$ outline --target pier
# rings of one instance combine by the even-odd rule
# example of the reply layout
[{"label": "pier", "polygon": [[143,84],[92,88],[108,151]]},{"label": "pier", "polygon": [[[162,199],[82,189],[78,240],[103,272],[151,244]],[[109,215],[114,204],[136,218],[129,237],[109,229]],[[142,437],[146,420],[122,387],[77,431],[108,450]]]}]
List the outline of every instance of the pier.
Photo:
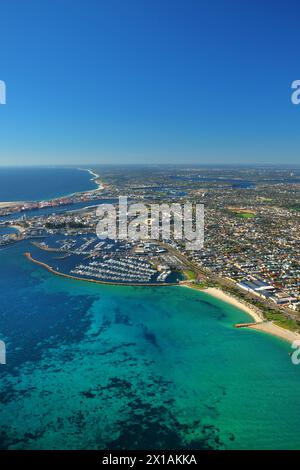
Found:
[{"label": "pier", "polygon": [[252,327],[261,323],[264,323],[262,322],[252,322],[250,323],[244,323],[234,324],[235,328],[243,328]]}]

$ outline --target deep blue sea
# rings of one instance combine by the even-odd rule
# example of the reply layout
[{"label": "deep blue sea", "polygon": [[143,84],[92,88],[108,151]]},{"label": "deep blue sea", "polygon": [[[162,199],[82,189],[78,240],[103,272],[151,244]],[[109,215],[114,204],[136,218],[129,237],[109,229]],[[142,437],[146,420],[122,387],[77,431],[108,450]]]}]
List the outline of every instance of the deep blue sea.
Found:
[{"label": "deep blue sea", "polygon": [[[234,328],[234,324],[250,320],[245,313],[204,293],[180,286],[168,287],[137,287],[107,286],[57,277],[23,257],[24,252],[34,250],[29,240],[0,250],[0,340],[6,341],[7,365],[0,365],[0,449],[300,449],[299,423],[300,419],[300,366],[292,365],[289,344],[261,332]],[[0,181],[1,200],[41,199],[86,189],[92,184],[88,172],[71,169],[35,170],[4,170],[1,177],[6,186],[5,191]],[[22,185],[19,189],[14,186],[17,174]],[[11,188],[3,174],[10,175]],[[32,180],[39,181],[38,186],[30,187]]]},{"label": "deep blue sea", "polygon": [[7,365],[0,365],[0,448],[11,449],[154,449],[231,449],[270,449],[300,448],[299,426],[300,418],[300,366],[293,366],[289,356],[290,346],[281,340],[259,332],[234,328],[234,323],[249,319],[245,313],[204,293],[178,286],[158,288],[107,286],[61,278],[28,261],[22,254],[30,248],[29,241],[0,250],[0,338],[7,344]]},{"label": "deep blue sea", "polygon": [[45,200],[71,194],[75,192],[96,189],[96,185],[92,180],[92,175],[86,171],[80,170],[76,168],[69,168],[21,167],[16,168],[0,167],[0,201],[26,201]]}]

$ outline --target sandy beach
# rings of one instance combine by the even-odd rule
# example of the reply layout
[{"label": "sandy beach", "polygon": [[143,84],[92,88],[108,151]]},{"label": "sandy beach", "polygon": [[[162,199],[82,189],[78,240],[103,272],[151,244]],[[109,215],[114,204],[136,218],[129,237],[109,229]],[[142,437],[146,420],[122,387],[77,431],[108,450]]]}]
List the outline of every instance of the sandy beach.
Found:
[{"label": "sandy beach", "polygon": [[7,207],[17,206],[18,205],[22,204],[22,202],[0,202],[0,209]]},{"label": "sandy beach", "polygon": [[[78,168],[78,170],[83,171],[87,171],[91,176],[92,174],[93,178],[91,178],[97,186],[95,189],[88,190],[75,192],[70,194],[67,194],[63,196],[52,198],[50,199],[54,201],[73,196],[86,193],[91,193],[96,192],[104,188],[103,184],[100,180],[100,175],[94,172],[93,170],[85,168]],[[7,202],[0,202],[0,209],[16,206],[22,205],[26,203],[26,201],[9,201]],[[45,200],[41,200],[39,201],[34,201],[36,202],[40,202]]]},{"label": "sandy beach", "polygon": [[247,328],[253,329],[274,335],[292,343],[296,340],[300,340],[300,334],[297,333],[279,326],[270,321],[264,321],[264,320],[258,309],[249,305],[245,302],[239,300],[217,288],[208,288],[203,292],[205,292],[223,301],[231,304],[244,311],[250,315],[256,321],[252,325],[248,325]]},{"label": "sandy beach", "polygon": [[238,308],[244,311],[250,315],[254,320],[254,321],[259,323],[263,321],[263,317],[260,314],[258,310],[253,305],[253,307],[245,302],[241,301],[234,297],[224,292],[220,289],[214,287],[210,287],[206,289],[203,292],[213,296]]},{"label": "sandy beach", "polygon": [[[201,291],[230,304],[246,312],[253,318],[254,322],[253,324],[247,326],[246,328],[254,329],[258,331],[262,331],[266,333],[271,334],[291,343],[292,343],[296,340],[300,340],[300,334],[276,325],[273,322],[264,320],[262,315],[257,308],[253,307],[245,302],[241,301],[234,297],[224,292],[220,289],[213,287],[209,287]],[[193,288],[193,284],[187,285],[185,284],[186,287]]]},{"label": "sandy beach", "polygon": [[292,343],[297,340],[300,340],[300,334],[297,333],[283,328],[271,322],[265,322],[261,323],[258,323],[248,326],[248,328],[253,329],[274,335],[291,343]]},{"label": "sandy beach", "polygon": [[104,187],[101,181],[100,180],[100,175],[94,171],[90,169],[84,168],[77,168],[82,171],[86,171],[91,175],[94,177],[92,179],[95,184],[97,184],[97,188],[87,191],[84,192],[93,192],[98,191],[104,188]]},{"label": "sandy beach", "polygon": [[219,299],[232,305],[246,312],[252,317],[255,322],[262,323],[263,319],[258,310],[253,305],[253,307],[245,302],[243,302],[228,294],[224,292],[218,288],[212,287],[201,289],[196,289],[191,282],[191,284],[180,284],[186,287],[195,289]]}]

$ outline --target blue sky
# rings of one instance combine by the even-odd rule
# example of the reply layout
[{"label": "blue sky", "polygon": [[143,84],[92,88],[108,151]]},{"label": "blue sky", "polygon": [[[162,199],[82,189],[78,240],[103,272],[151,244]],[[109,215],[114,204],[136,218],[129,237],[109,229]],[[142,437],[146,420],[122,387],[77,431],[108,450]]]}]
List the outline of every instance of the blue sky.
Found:
[{"label": "blue sky", "polygon": [[299,54],[300,34],[300,8],[295,1],[218,0],[214,1],[188,0],[2,0],[0,6],[0,78],[7,84],[7,104],[0,107],[0,164],[145,163],[300,163],[300,106],[291,105],[291,82],[300,78]]}]

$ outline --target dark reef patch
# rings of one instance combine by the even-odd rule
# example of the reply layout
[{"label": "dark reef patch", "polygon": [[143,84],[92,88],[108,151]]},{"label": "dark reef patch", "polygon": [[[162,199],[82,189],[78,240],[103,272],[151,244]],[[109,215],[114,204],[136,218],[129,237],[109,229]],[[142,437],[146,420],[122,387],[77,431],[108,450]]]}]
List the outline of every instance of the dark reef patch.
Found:
[{"label": "dark reef patch", "polygon": [[[7,339],[7,353],[8,359],[5,372],[15,374],[18,368],[23,364],[27,362],[35,362],[46,356],[48,352],[51,348],[58,348],[63,345],[75,343],[79,343],[84,337],[91,323],[91,319],[89,314],[87,314],[94,300],[94,296],[77,296],[75,297],[60,293],[51,295],[44,293],[40,295],[35,291],[31,291],[33,293],[21,296],[15,304],[9,296],[1,298],[3,314],[0,319],[0,329],[2,333]],[[13,350],[8,346],[15,345]],[[0,377],[4,371],[0,370]],[[18,304],[18,308],[14,307]]]},{"label": "dark reef patch", "polygon": [[148,328],[144,326],[143,329],[143,337],[150,343],[157,348],[159,348],[156,337],[154,333],[150,331],[149,330]]},{"label": "dark reef patch", "polygon": [[[215,449],[219,449],[223,447],[219,434],[220,430],[212,425],[205,425],[201,427],[200,421],[196,421],[190,425],[182,424],[172,414],[167,407],[159,406],[154,406],[144,403],[140,400],[136,400],[131,404],[132,412],[127,416],[126,423],[121,419],[115,424],[119,430],[119,437],[111,441],[107,442],[105,447],[111,449],[127,449],[131,450],[140,449],[155,449],[159,450],[170,449],[197,449],[202,450]],[[196,429],[198,431],[200,427],[202,438],[193,438]]]}]

